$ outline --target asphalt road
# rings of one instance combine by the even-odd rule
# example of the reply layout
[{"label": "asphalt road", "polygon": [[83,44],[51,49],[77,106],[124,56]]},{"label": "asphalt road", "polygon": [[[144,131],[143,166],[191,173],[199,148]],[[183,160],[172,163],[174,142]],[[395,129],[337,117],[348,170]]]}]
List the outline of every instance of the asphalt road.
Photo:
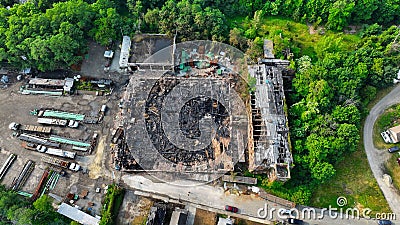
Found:
[{"label": "asphalt road", "polygon": [[368,116],[365,121],[364,128],[363,139],[364,137],[364,145],[368,160],[372,171],[377,181],[379,186],[383,193],[391,209],[396,215],[398,221],[400,218],[400,195],[398,191],[392,185],[388,186],[383,180],[384,170],[384,163],[389,157],[389,153],[384,150],[380,150],[376,149],[373,143],[373,130],[374,124],[377,119],[379,115],[383,113],[385,109],[396,103],[400,103],[400,85],[393,89],[390,93],[380,100],[371,110]]},{"label": "asphalt road", "polygon": [[[173,183],[163,183],[155,182],[145,176],[135,175],[125,175],[121,178],[127,186],[135,191],[135,194],[156,198],[168,201],[175,200],[184,203],[189,203],[195,207],[219,213],[251,220],[265,224],[272,224],[272,221],[278,221],[285,220],[285,215],[278,216],[277,211],[284,207],[255,196],[238,196],[225,193],[222,187],[216,187],[208,185],[204,185],[189,186],[196,183],[189,181],[177,181]],[[346,216],[338,214],[341,211],[333,211],[330,215],[325,212],[323,217],[318,209],[312,209],[317,212],[313,215],[314,219],[307,219],[309,214],[302,214],[302,209],[291,209],[294,216],[298,216],[304,219],[304,224],[333,225],[354,225],[377,224],[376,220],[367,220],[362,218],[358,219],[346,218]],[[237,206],[239,209],[238,215],[224,211],[224,205]]]}]

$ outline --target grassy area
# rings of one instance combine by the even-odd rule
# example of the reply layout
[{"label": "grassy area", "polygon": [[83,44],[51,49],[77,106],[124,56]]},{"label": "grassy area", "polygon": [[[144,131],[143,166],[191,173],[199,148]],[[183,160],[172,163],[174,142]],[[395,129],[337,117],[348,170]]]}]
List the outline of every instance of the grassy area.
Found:
[{"label": "grassy area", "polygon": [[[390,107],[383,112],[378,118],[375,124],[374,123],[373,141],[376,148],[387,150],[385,149],[395,146],[399,146],[400,148],[400,143],[394,144],[389,144],[385,143],[380,135],[381,132],[391,127],[396,126],[400,124],[400,104],[398,104]],[[394,186],[400,191],[400,166],[397,161],[400,156],[398,153],[393,153],[390,158],[385,164],[386,173],[387,173],[392,177]]]},{"label": "grassy area", "polygon": [[114,184],[110,185],[107,190],[107,193],[104,200],[102,212],[102,217],[99,224],[102,225],[109,225],[114,224],[116,220],[116,216],[118,215],[120,206],[121,206],[124,197],[125,191],[125,190],[121,188]]},{"label": "grassy area", "polygon": [[400,190],[400,166],[397,161],[397,158],[400,158],[400,154],[398,153],[394,153],[385,165],[386,170],[388,174],[392,177],[393,183],[393,184],[396,188],[396,189]]},{"label": "grassy area", "polygon": [[263,224],[259,223],[243,219],[239,218],[234,218],[235,222],[235,224],[240,225],[261,225]]},{"label": "grassy area", "polygon": [[140,202],[137,205],[139,214],[136,215],[131,223],[131,225],[146,225],[147,220],[150,210],[153,205],[153,203],[150,199],[146,198],[141,198]]},{"label": "grassy area", "polygon": [[[257,32],[257,37],[268,38],[274,40],[275,48],[282,48],[281,43],[280,44],[282,38],[289,38],[290,45],[296,58],[302,55],[308,55],[314,60],[316,60],[315,46],[320,42],[323,37],[327,37],[342,38],[342,43],[345,49],[354,49],[356,45],[361,39],[359,36],[333,32],[331,31],[326,31],[322,34],[318,33],[310,34],[309,27],[305,24],[299,23],[287,18],[279,17],[264,17],[261,22],[261,26]],[[245,30],[249,28],[251,22],[244,17],[238,17],[227,20],[231,28],[235,27],[239,27]]]},{"label": "grassy area", "polygon": [[333,207],[337,207],[336,199],[340,196],[347,197],[348,203],[347,207],[356,207],[362,209],[367,207],[371,209],[372,213],[383,212],[389,212],[391,211],[372,173],[362,144],[360,144],[357,151],[353,153],[345,160],[335,165],[337,171],[334,177],[329,181],[319,186],[316,191],[315,191],[311,200],[311,205],[318,207],[327,207],[330,205]]},{"label": "grassy area", "polygon": [[396,111],[392,108],[388,108],[383,114],[378,117],[377,121],[374,125],[373,136],[373,140],[374,146],[378,149],[387,149],[394,146],[396,144],[391,144],[385,143],[383,139],[380,134],[382,132],[386,130],[392,126],[386,126],[384,122],[383,124],[383,121],[386,121],[391,118],[393,114]]},{"label": "grassy area", "polygon": [[[351,154],[335,166],[337,171],[334,177],[327,182],[319,186],[313,194],[311,201],[311,206],[321,207],[336,206],[336,199],[340,196],[345,196],[348,201],[348,206],[362,208],[369,207],[373,212],[389,212],[391,211],[371,171],[366,155],[363,144],[362,131],[360,133],[361,138],[359,146],[357,151]],[[386,166],[391,176],[392,174],[395,185],[399,185],[400,181],[400,168],[393,157]],[[370,102],[367,108],[370,110],[376,103],[390,92],[394,88],[392,87],[377,92],[376,98]],[[382,139],[378,131],[378,138],[374,137],[374,141]]]},{"label": "grassy area", "polygon": [[384,97],[393,90],[396,86],[393,86],[380,90],[376,93],[376,97],[368,103],[367,109],[370,110]]},{"label": "grassy area", "polygon": [[385,110],[385,112],[380,115],[374,125],[373,137],[373,141],[376,148],[381,149],[386,149],[392,147],[396,145],[400,147],[400,144],[386,144],[380,134],[382,132],[386,130],[391,127],[395,126],[400,125],[400,105],[394,105]]}]

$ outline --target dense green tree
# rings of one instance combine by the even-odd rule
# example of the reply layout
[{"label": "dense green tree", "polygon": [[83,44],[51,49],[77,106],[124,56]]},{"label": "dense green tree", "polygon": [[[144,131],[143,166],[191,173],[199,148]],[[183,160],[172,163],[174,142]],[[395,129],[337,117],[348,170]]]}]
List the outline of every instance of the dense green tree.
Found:
[{"label": "dense green tree", "polygon": [[338,105],[335,107],[332,113],[332,115],[335,121],[339,123],[359,124],[361,116],[360,117],[360,113],[357,107],[353,104],[345,106],[339,105]]},{"label": "dense green tree", "polygon": [[144,20],[145,24],[147,27],[147,29],[154,32],[154,31],[158,31],[159,27],[160,13],[160,11],[157,7],[156,9],[148,10],[146,14],[144,16]]},{"label": "dense green tree", "polygon": [[94,27],[91,32],[95,33],[94,34],[94,39],[99,43],[104,46],[105,46],[114,40],[116,40],[120,33],[121,25],[120,26],[121,18],[114,8],[109,8],[105,9],[100,9],[99,14],[100,17],[94,21]]},{"label": "dense green tree", "polygon": [[323,183],[334,175],[336,171],[335,172],[334,166],[326,162],[317,162],[312,168],[312,176],[318,181],[322,183]]},{"label": "dense green tree", "polygon": [[332,6],[329,10],[329,14],[327,22],[327,27],[333,30],[341,30],[349,24],[349,20],[352,12],[353,12],[355,4],[352,0],[338,0],[334,2]]},{"label": "dense green tree", "polygon": [[373,35],[378,35],[382,33],[382,26],[376,23],[375,23],[371,25],[367,25],[363,30],[361,36],[363,37],[367,37]]},{"label": "dense green tree", "polygon": [[243,49],[247,48],[247,39],[243,36],[243,32],[241,29],[237,28],[232,28],[234,29],[230,30],[229,37],[229,43],[234,46],[238,48],[243,50]]},{"label": "dense green tree", "polygon": [[227,27],[225,21],[225,17],[219,9],[214,9],[207,7],[203,9],[200,4],[191,4],[188,0],[184,0],[177,2],[174,0],[168,0],[164,6],[161,9],[159,13],[160,16],[159,27],[162,32],[172,36],[177,33],[179,39],[184,40],[205,39],[220,40],[218,41],[224,40],[227,34]]},{"label": "dense green tree", "polygon": [[15,0],[0,0],[0,6],[6,7],[8,6],[12,6],[17,3],[19,2]]}]

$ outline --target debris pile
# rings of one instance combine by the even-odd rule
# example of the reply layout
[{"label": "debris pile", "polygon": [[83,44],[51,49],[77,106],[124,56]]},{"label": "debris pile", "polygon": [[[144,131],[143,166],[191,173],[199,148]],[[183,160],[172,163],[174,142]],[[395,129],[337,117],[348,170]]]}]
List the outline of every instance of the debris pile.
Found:
[{"label": "debris pile", "polygon": [[114,155],[114,161],[115,169],[118,170],[122,170],[126,171],[133,170],[141,170],[141,168],[132,155],[126,142],[124,129],[120,127],[118,127],[114,134],[112,138],[111,150],[111,154]]}]

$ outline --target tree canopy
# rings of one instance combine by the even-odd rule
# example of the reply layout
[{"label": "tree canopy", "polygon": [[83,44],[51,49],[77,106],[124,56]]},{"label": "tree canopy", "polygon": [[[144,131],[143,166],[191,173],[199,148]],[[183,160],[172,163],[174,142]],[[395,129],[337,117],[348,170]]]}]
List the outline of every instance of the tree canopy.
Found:
[{"label": "tree canopy", "polygon": [[44,195],[33,202],[33,204],[15,192],[14,191],[6,190],[4,186],[0,186],[0,218],[1,224],[16,224],[39,225],[47,224],[54,225],[66,225],[70,224],[70,220],[54,211],[51,203],[51,199],[46,195]]}]

